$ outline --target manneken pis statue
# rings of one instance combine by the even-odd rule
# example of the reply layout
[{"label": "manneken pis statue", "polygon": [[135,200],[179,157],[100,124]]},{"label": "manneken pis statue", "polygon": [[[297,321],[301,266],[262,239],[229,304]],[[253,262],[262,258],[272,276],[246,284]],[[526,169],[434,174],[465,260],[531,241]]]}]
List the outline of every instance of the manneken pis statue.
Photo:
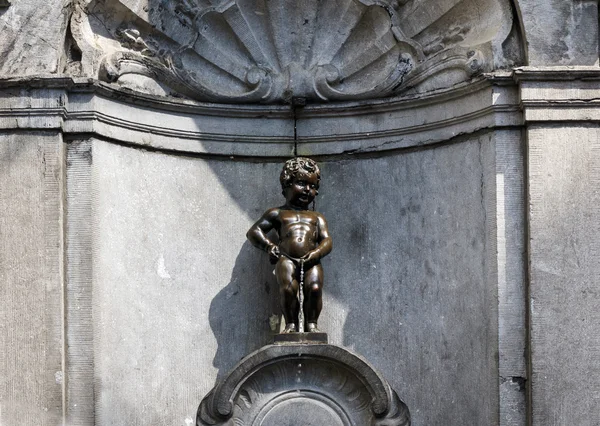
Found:
[{"label": "manneken pis statue", "polygon": [[[297,297],[301,275],[304,279],[303,293],[304,299],[304,315],[307,332],[318,332],[317,323],[322,306],[323,271],[320,260],[332,251],[332,241],[327,228],[327,224],[322,214],[308,209],[318,193],[320,178],[320,171],[318,165],[311,159],[299,157],[286,161],[280,176],[280,181],[285,201],[283,206],[269,209],[262,216],[248,231],[247,238],[254,245],[270,254],[271,262],[276,264],[275,273],[280,291],[280,302],[286,324],[283,334],[299,331],[298,321],[300,305]],[[278,237],[277,243],[266,237],[270,230],[275,230]]]}]

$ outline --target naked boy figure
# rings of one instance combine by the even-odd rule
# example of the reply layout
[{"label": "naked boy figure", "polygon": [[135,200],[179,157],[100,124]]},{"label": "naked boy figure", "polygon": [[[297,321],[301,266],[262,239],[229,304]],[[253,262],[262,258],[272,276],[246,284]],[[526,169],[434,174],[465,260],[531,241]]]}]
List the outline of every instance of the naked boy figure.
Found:
[{"label": "naked boy figure", "polygon": [[[332,241],[327,228],[327,224],[322,214],[308,209],[318,193],[320,178],[319,166],[311,159],[298,157],[286,162],[280,176],[282,191],[286,201],[283,206],[269,209],[262,216],[248,231],[247,238],[253,245],[267,252],[270,256],[272,263],[276,263],[275,272],[280,292],[280,303],[286,323],[283,333],[289,333],[298,331],[299,302],[297,297],[302,266],[304,271],[304,315],[307,332],[318,332],[317,324],[322,305],[323,271],[320,260],[332,250]],[[279,237],[276,243],[266,236],[273,228]]]}]

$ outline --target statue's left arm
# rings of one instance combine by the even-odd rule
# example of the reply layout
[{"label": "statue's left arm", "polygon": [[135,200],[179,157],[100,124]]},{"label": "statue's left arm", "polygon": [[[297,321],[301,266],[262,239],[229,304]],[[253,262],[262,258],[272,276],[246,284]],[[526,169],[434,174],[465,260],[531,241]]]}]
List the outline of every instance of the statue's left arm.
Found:
[{"label": "statue's left arm", "polygon": [[332,241],[325,218],[321,214],[318,217],[319,223],[318,221],[319,227],[319,234],[320,240],[319,245],[316,249],[320,254],[320,258],[324,257],[330,253],[333,247]]}]

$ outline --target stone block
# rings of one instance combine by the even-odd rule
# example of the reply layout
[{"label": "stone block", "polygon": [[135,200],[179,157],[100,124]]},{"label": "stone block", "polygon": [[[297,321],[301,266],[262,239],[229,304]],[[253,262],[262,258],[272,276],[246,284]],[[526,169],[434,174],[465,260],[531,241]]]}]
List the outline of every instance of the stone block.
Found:
[{"label": "stone block", "polygon": [[63,373],[62,306],[63,251],[62,238],[62,190],[63,182],[62,139],[58,133],[31,132],[0,135],[0,398],[0,424],[14,426],[39,425],[56,426],[62,418]]},{"label": "stone block", "polygon": [[567,424],[589,426],[598,425],[597,413],[600,400],[598,385],[600,381],[600,338],[598,331],[600,324],[598,281],[600,274],[600,223],[599,219],[600,191],[600,133],[595,125],[572,124],[556,126],[532,125],[528,131],[529,147],[528,161],[529,195],[530,311],[531,377],[532,425]]},{"label": "stone block", "polygon": [[67,425],[94,425],[94,362],[93,339],[94,335],[92,293],[92,246],[91,242],[92,232],[91,156],[91,142],[87,140],[74,140],[67,145],[66,159],[68,166],[66,171],[65,240],[66,271],[65,306],[65,337],[68,350],[65,355],[67,385],[65,398]]},{"label": "stone block", "polygon": [[525,221],[524,144],[521,130],[495,131],[495,174],[488,179],[495,182],[494,188],[495,202],[489,215],[496,218],[493,231],[488,233],[487,240],[496,242],[496,250],[491,250],[496,260],[497,269],[492,279],[497,281],[498,289],[499,374],[500,390],[500,426],[522,426],[526,424],[526,381],[527,373],[526,364],[527,342],[526,329],[527,283],[526,276]]}]

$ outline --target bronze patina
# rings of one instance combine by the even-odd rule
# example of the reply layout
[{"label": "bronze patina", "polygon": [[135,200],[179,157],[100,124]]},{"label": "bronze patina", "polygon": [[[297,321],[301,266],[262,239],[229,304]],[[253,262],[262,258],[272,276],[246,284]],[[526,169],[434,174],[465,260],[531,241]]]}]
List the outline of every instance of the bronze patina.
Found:
[{"label": "bronze patina", "polygon": [[[286,323],[283,333],[302,332],[318,332],[317,325],[322,306],[323,269],[320,260],[332,251],[332,242],[324,215],[308,208],[318,194],[321,173],[318,165],[311,159],[299,157],[286,161],[280,176],[280,181],[285,199],[285,205],[267,210],[248,232],[247,237],[252,244],[268,253],[275,266],[275,273],[279,287],[281,307]],[[273,229],[277,235],[277,241],[271,240],[267,235]]]}]

